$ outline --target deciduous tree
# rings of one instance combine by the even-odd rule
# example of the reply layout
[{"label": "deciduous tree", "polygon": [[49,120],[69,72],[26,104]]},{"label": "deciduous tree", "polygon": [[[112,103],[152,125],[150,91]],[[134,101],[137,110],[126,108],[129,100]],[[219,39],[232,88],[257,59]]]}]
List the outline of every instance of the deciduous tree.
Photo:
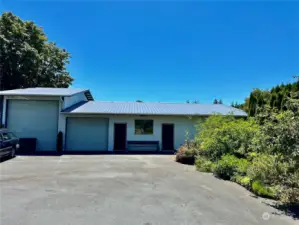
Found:
[{"label": "deciduous tree", "polygon": [[70,54],[64,49],[57,47],[54,42],[49,42],[42,28],[30,21],[23,21],[18,17],[9,12],[1,14],[0,21],[0,89],[4,90],[11,89],[33,87],[67,87],[71,84],[73,80],[66,68],[66,66],[69,62]]}]

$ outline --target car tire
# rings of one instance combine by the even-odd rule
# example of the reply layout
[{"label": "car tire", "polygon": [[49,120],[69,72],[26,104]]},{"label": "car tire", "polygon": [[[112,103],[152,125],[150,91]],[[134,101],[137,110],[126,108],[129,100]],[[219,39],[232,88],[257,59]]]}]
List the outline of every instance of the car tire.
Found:
[{"label": "car tire", "polygon": [[15,147],[13,147],[11,152],[11,156],[10,154],[11,158],[13,158],[15,157],[15,151],[16,153]]}]

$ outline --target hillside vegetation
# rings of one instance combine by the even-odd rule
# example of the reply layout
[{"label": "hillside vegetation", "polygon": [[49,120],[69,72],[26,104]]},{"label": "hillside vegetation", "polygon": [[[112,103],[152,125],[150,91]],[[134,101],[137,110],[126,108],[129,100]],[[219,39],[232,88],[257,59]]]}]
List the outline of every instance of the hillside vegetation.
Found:
[{"label": "hillside vegetation", "polygon": [[206,120],[198,122],[197,133],[194,140],[186,140],[186,143],[178,150],[178,154],[182,154],[195,157],[195,165],[198,170],[204,172],[211,172],[218,177],[236,182],[252,191],[257,195],[277,199],[288,204],[294,204],[299,203],[299,96],[298,81],[293,84],[277,86],[269,91],[265,91],[255,90],[247,100],[243,107],[248,106],[249,117],[242,119],[233,117],[233,115],[228,116],[214,115],[207,118]]}]

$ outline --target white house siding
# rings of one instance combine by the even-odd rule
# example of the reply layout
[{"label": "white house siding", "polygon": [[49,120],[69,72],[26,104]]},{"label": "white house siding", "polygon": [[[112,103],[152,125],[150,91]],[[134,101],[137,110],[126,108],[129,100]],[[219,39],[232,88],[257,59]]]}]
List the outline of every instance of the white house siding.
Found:
[{"label": "white house siding", "polygon": [[[198,119],[194,117],[180,116],[137,116],[107,115],[98,115],[94,114],[94,115],[83,114],[79,115],[69,114],[70,115],[64,114],[63,117],[101,117],[109,119],[108,136],[108,150],[113,152],[114,144],[114,123],[127,123],[127,140],[136,141],[159,141],[161,150],[162,134],[162,124],[174,124],[174,147],[177,149],[180,145],[184,143],[186,136],[187,131],[190,139],[194,137],[196,130],[195,125]],[[154,133],[151,135],[135,135],[135,119],[152,119],[154,122]],[[61,120],[62,122],[65,118]]]},{"label": "white house siding", "polygon": [[[195,128],[196,119],[185,116],[148,116],[144,117],[144,116],[140,117],[136,116],[111,116],[109,122],[109,150],[112,151],[114,142],[114,123],[127,123],[127,140],[132,141],[159,141],[160,149],[162,149],[162,124],[174,124],[174,147],[177,149],[180,145],[184,143],[186,136],[186,134],[188,131],[190,139],[194,137],[196,129]],[[135,119],[148,119],[153,120],[154,124],[154,129],[152,135],[135,135]]]},{"label": "white house siding", "polygon": [[[87,99],[84,92],[83,92],[76,94],[72,96],[66,97],[64,97],[64,99],[60,104],[60,108],[59,110],[60,112],[65,109],[75,104],[83,101],[87,101]],[[60,114],[59,116],[58,127],[58,131],[62,131],[63,135],[63,140],[65,140],[66,136],[65,137],[66,123],[66,118],[64,114]]]},{"label": "white house siding", "polygon": [[62,104],[62,109],[65,109],[75,104],[83,101],[87,101],[87,99],[84,92],[83,92],[76,94],[72,96],[66,97],[64,97],[63,106]]},{"label": "white house siding", "polygon": [[56,140],[58,129],[59,105],[59,98],[51,98],[29,97],[17,97],[7,97],[5,103],[5,121],[8,129],[15,133],[18,137],[23,138],[37,138],[37,151],[54,151],[56,148]]}]

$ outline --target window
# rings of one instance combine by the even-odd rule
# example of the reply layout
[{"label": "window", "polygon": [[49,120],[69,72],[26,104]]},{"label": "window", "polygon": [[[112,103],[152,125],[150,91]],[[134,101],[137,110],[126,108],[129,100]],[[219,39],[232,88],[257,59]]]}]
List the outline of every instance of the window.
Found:
[{"label": "window", "polygon": [[11,139],[9,135],[7,134],[9,133],[2,133],[3,141],[6,141]]},{"label": "window", "polygon": [[10,138],[10,139],[14,139],[18,137],[14,134],[15,133],[9,132],[7,133]]},{"label": "window", "polygon": [[135,134],[153,134],[153,120],[135,120]]}]

